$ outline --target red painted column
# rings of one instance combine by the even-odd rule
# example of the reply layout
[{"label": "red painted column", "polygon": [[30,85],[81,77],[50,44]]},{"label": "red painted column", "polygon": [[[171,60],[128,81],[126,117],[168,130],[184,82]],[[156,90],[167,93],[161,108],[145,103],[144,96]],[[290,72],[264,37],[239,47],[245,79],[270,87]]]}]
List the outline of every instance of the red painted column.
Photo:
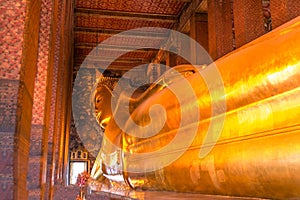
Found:
[{"label": "red painted column", "polygon": [[14,199],[25,199],[29,198],[28,193],[28,184],[27,180],[29,159],[31,131],[32,112],[34,93],[34,83],[36,75],[37,69],[37,62],[40,21],[41,0],[35,1],[26,1],[27,5],[25,27],[24,41],[21,66],[20,77],[21,82],[19,92],[18,99],[18,103],[17,124],[18,124],[15,137],[14,174],[14,180],[18,183],[14,185]]},{"label": "red painted column", "polygon": [[231,4],[230,0],[208,0],[208,27],[209,49],[209,53],[213,60],[217,59],[233,50],[233,40],[232,23]]},{"label": "red painted column", "polygon": [[272,22],[272,27],[275,28],[283,24],[300,15],[300,1],[298,0],[270,0],[270,6]]},{"label": "red painted column", "polygon": [[[1,21],[1,26],[0,41],[1,39],[0,58],[1,62],[0,69],[0,153],[0,187],[1,199],[13,199],[14,195],[14,147],[16,128],[18,124],[17,120],[18,98],[19,87],[21,82],[20,77],[22,54],[22,48],[24,41],[23,35],[25,31],[24,28],[25,22],[26,2],[19,0],[15,1],[2,1],[1,14],[0,23]],[[26,196],[26,191],[23,192]]]},{"label": "red painted column", "polygon": [[200,49],[196,48],[196,46],[191,43],[191,59],[193,63],[198,64],[208,64],[208,61],[205,55],[209,48],[208,45],[208,26],[207,13],[198,13],[194,15],[193,15],[190,21],[190,37],[196,41],[203,49]]},{"label": "red painted column", "polygon": [[234,0],[233,4],[234,24],[235,36],[236,46],[237,48],[257,38],[262,35],[266,32],[264,26],[264,17],[263,13],[262,0]]},{"label": "red painted column", "polygon": [[28,168],[27,180],[28,198],[31,199],[42,199],[42,184],[43,186],[42,177],[42,162],[43,164],[42,149],[48,146],[43,143],[47,130],[44,120],[45,103],[47,84],[48,59],[49,49],[50,29],[52,17],[52,0],[42,0],[41,10],[40,15],[40,25],[39,30],[38,58],[37,56],[37,71],[35,79],[33,102],[30,143],[29,161]]},{"label": "red painted column", "polygon": [[1,199],[28,199],[27,179],[29,152],[33,98],[34,80],[36,73],[36,66],[38,47],[38,31],[40,23],[39,18],[40,0],[34,1],[2,1],[2,11],[1,24],[5,25],[1,28],[1,52],[0,95],[0,150],[1,162],[0,167],[1,171],[0,178],[0,187]]},{"label": "red painted column", "polygon": [[166,55],[166,66],[172,67],[176,66],[177,62],[176,63],[177,59],[177,55],[175,53],[171,52],[167,52]]}]

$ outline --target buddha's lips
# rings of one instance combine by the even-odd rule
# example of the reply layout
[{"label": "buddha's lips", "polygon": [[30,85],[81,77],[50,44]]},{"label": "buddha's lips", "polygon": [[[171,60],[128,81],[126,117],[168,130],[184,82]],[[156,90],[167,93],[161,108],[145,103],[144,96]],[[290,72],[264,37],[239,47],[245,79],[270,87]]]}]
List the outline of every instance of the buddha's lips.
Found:
[{"label": "buddha's lips", "polygon": [[96,120],[100,123],[100,118],[102,114],[102,111],[98,112],[96,116]]}]

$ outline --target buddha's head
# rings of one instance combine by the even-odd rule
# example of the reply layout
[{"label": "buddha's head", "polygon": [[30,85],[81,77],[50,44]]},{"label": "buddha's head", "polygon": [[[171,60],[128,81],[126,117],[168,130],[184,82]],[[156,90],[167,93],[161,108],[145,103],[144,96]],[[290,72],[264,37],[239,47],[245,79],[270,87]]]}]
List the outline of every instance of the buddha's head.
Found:
[{"label": "buddha's head", "polygon": [[105,128],[109,122],[112,117],[111,101],[113,88],[116,81],[115,79],[106,77],[101,77],[97,82],[93,97],[94,111],[97,121],[102,128],[105,129]]}]

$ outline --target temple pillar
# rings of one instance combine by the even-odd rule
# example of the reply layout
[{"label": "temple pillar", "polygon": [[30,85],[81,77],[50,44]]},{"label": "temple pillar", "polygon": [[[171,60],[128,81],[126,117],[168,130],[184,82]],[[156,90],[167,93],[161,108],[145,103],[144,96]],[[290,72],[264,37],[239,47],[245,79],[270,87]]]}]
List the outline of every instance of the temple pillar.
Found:
[{"label": "temple pillar", "polygon": [[189,64],[190,64],[191,56],[190,58],[191,54],[190,39],[187,40],[189,41],[185,41],[184,39],[182,40],[181,40],[178,47],[177,46],[179,53],[180,51],[180,55],[182,55],[186,58],[184,58],[181,56],[177,55],[176,60],[176,65]]},{"label": "temple pillar", "polygon": [[167,52],[166,55],[166,66],[168,66],[172,68],[173,67],[177,65],[177,55],[175,53],[171,52]]},{"label": "temple pillar", "polygon": [[[0,99],[0,125],[1,141],[0,145],[1,153],[1,172],[0,181],[2,198],[7,199],[48,199],[50,187],[54,185],[55,177],[50,175],[58,173],[58,152],[62,149],[63,155],[68,153],[65,149],[65,144],[70,114],[70,97],[66,97],[71,91],[72,67],[71,47],[72,39],[72,1],[54,1],[45,0],[41,1],[23,1],[11,3],[7,2],[4,6],[4,20],[6,24],[3,30],[3,50],[1,54],[3,62],[1,66],[0,83],[1,94]],[[61,167],[67,166],[68,159],[60,158],[65,160]],[[60,123],[64,124],[65,131],[60,130]],[[64,141],[60,143],[61,135],[65,136]],[[67,33],[62,32],[66,24]],[[66,106],[57,107],[58,103]],[[62,116],[60,109],[65,109]],[[58,76],[58,69],[62,70]],[[54,124],[58,124],[55,131]],[[61,174],[60,178],[66,178]],[[54,5],[56,9],[52,12]]]},{"label": "temple pillar", "polygon": [[[48,146],[44,142],[45,133],[47,130],[45,124],[44,118],[45,114],[45,102],[47,87],[47,76],[48,68],[49,48],[50,30],[52,14],[52,1],[48,0],[42,0],[41,10],[40,14],[41,20],[39,31],[38,57],[37,62],[37,71],[35,79],[34,91],[32,117],[31,127],[30,146],[29,160],[27,180],[27,187],[29,194],[29,199],[42,199],[44,190],[42,190],[44,182],[42,181],[44,176],[42,168],[42,163],[46,162],[44,157],[42,155],[42,149]],[[38,32],[38,28],[36,31]]]},{"label": "temple pillar", "polygon": [[300,1],[293,0],[295,1],[287,0],[270,0],[270,7],[272,22],[272,27],[275,28],[283,24],[296,17],[300,15]]},{"label": "temple pillar", "polygon": [[50,38],[50,47],[49,58],[48,77],[47,75],[48,83],[46,99],[46,102],[50,102],[45,105],[45,128],[43,142],[45,147],[43,150],[43,162],[42,171],[43,175],[42,179],[42,183],[43,199],[51,199],[53,193],[52,189],[57,180],[62,183],[62,176],[57,176],[58,170],[58,154],[55,149],[59,149],[59,144],[57,141],[61,131],[61,120],[60,116],[61,110],[60,104],[61,84],[61,77],[60,72],[63,67],[61,64],[61,44],[63,25],[63,19],[62,15],[63,9],[63,5],[65,1],[54,0],[53,3],[52,30]]},{"label": "temple pillar", "polygon": [[6,25],[2,27],[2,47],[1,58],[2,62],[1,66],[0,83],[1,87],[0,106],[0,129],[1,137],[0,142],[1,158],[1,162],[0,166],[1,170],[0,182],[1,188],[1,199],[27,199],[28,195],[26,178],[28,170],[29,149],[32,115],[33,97],[34,83],[36,72],[36,66],[38,47],[38,31],[40,24],[40,11],[41,1],[22,1],[4,2],[2,6],[3,10],[3,19]]},{"label": "temple pillar", "polygon": [[[207,53],[208,51],[208,28],[207,13],[196,13],[191,17],[190,22],[190,37],[193,39],[200,45],[204,48]],[[201,49],[196,48],[196,46],[194,42],[192,42],[191,45],[191,60],[193,64],[208,64],[204,54],[203,53]]]},{"label": "temple pillar", "polygon": [[156,81],[159,76],[160,71],[159,70],[160,68],[160,64],[158,63],[151,63],[148,65],[147,72],[147,77],[149,78],[149,82],[152,83]]},{"label": "temple pillar", "polygon": [[48,82],[46,101],[51,103],[46,104],[45,110],[45,120],[47,132],[44,133],[46,136],[44,141],[47,146],[43,152],[44,161],[43,172],[44,176],[43,180],[44,199],[52,199],[54,195],[54,185],[66,186],[68,182],[68,150],[71,115],[72,82],[73,78],[72,72],[73,68],[72,51],[73,33],[72,29],[73,25],[73,1],[69,0],[59,1],[61,0],[55,0],[53,3],[53,10],[52,29],[53,31],[50,39],[51,41],[49,57]]},{"label": "temple pillar", "polygon": [[[40,24],[40,16],[41,0],[36,1],[26,1],[26,13],[24,30],[23,41],[22,57],[21,62],[20,79],[18,95],[18,106],[16,116],[17,123],[15,133],[14,162],[13,166],[14,170],[13,174],[14,182],[14,199],[28,199],[27,180],[28,166],[30,146],[30,138],[32,115],[34,88],[34,82],[37,68],[36,61],[37,63],[38,45],[39,34],[38,32]],[[12,8],[15,12],[15,7]]]},{"label": "temple pillar", "polygon": [[234,26],[235,34],[235,38],[236,46],[237,48],[257,38],[265,33],[266,33],[264,26],[264,17],[263,13],[262,0],[234,0],[233,3]]},{"label": "temple pillar", "polygon": [[217,0],[208,0],[208,29],[209,49],[209,53],[212,59],[215,60],[226,54],[230,52],[234,49],[233,46],[233,42],[232,21],[232,17],[231,10],[232,12],[231,0],[225,0],[221,1]]},{"label": "temple pillar", "polygon": [[19,0],[14,2],[10,1],[3,2],[2,13],[3,21],[1,21],[3,25],[1,35],[1,55],[0,91],[0,132],[1,136],[0,143],[1,158],[0,167],[1,171],[0,178],[0,185],[1,197],[4,199],[13,199],[14,175],[13,171],[14,161],[14,139],[18,123],[17,119],[18,101],[18,94],[20,82],[20,72],[23,48],[23,39],[25,19],[25,13],[26,3]]}]

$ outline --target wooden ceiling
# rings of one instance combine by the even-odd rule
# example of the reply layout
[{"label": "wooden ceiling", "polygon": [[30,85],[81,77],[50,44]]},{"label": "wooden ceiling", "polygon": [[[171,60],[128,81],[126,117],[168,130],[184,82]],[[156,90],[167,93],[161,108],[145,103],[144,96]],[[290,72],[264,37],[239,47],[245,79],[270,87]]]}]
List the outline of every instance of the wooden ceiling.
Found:
[{"label": "wooden ceiling", "polygon": [[[112,71],[126,71],[136,66],[143,64],[150,63],[156,55],[158,51],[157,46],[163,46],[169,36],[166,31],[152,32],[151,29],[145,32],[136,32],[133,34],[127,34],[117,39],[108,45],[102,45],[101,51],[91,51],[99,44],[112,36],[131,29],[146,27],[155,27],[171,29],[182,31],[188,25],[188,19],[194,12],[206,10],[205,1],[199,0],[75,0],[75,7],[74,42],[74,70],[77,71],[80,67],[85,59],[89,55],[88,59],[93,62],[98,66],[104,66],[110,63],[109,68]],[[146,49],[139,49],[133,45],[146,44],[154,44]],[[119,57],[111,63],[111,58]],[[118,56],[121,52],[122,56]]]}]

